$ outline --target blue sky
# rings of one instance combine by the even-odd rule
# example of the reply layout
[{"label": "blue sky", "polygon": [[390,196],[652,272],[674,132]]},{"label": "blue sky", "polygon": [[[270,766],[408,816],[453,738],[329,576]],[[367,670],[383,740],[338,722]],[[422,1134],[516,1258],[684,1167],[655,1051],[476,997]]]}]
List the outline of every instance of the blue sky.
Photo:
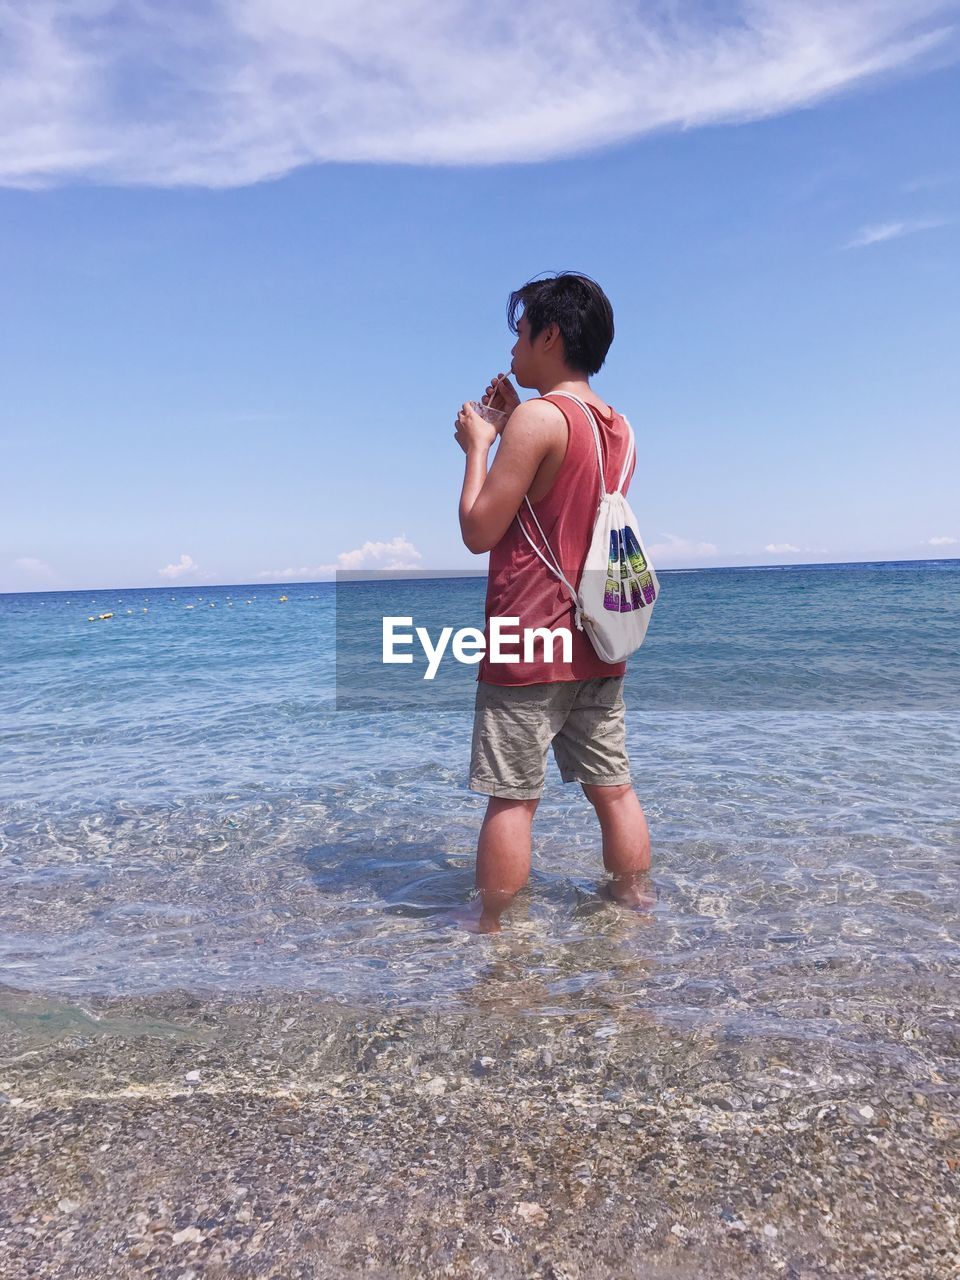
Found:
[{"label": "blue sky", "polygon": [[952,556],[960,553],[958,299],[960,295],[960,84],[956,5],[857,0],[838,6],[762,0],[719,26],[714,5],[651,6],[657,21],[626,17],[637,6],[532,3],[521,20],[497,0],[482,19],[465,6],[372,5],[363,30],[342,3],[143,7],[137,25],[106,16],[68,25],[45,0],[25,17],[0,4],[16,66],[0,95],[0,250],[5,298],[2,326],[0,590],[313,580],[342,567],[479,567],[461,544],[456,511],[464,459],[452,436],[456,408],[510,362],[505,296],[533,273],[571,268],[596,276],[614,302],[618,336],[594,387],[634,422],[640,462],[629,497],[658,567]]}]

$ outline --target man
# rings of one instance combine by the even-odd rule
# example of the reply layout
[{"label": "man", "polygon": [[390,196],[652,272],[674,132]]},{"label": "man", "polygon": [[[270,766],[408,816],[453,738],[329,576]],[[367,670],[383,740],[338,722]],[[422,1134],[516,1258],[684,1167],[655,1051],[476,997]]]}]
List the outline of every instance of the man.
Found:
[{"label": "man", "polygon": [[[531,546],[529,538],[543,551],[543,532],[568,579],[578,587],[599,503],[600,467],[593,425],[567,393],[590,405],[600,441],[606,489],[615,488],[627,453],[628,429],[624,419],[594,393],[588,379],[601,368],[614,335],[612,307],[599,285],[585,276],[566,273],[529,282],[510,296],[507,320],[517,339],[512,351],[511,373],[521,387],[534,388],[539,396],[522,403],[505,373],[489,384],[484,401],[508,416],[499,431],[465,403],[458,415],[455,436],[467,457],[459,511],[463,542],[473,553],[491,552],[486,602],[488,653],[479,667],[469,788],[490,796],[478,843],[476,878],[481,900],[480,931],[498,931],[502,912],[529,877],[532,824],[544,783],[550,742],[564,782],[580,782],[600,821],[604,865],[612,878],[605,889],[617,902],[644,907],[655,899],[644,889],[650,864],[649,833],[642,808],[630,782],[622,692],[625,663],[603,663],[574,621],[571,595]],[[489,618],[519,617],[519,627],[568,627],[572,641],[571,659],[494,663],[489,660]],[[488,454],[499,433],[501,442],[488,470]],[[529,499],[538,520],[532,519],[524,497]]]}]

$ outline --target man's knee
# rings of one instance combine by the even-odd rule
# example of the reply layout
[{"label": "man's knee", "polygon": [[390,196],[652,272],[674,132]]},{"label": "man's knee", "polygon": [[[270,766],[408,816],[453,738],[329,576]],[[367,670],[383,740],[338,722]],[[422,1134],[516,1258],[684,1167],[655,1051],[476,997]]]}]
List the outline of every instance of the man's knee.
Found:
[{"label": "man's knee", "polygon": [[529,799],[515,799],[503,797],[495,797],[491,796],[488,801],[487,814],[494,814],[507,811],[526,812],[532,817],[539,803],[539,798]]},{"label": "man's knee", "polygon": [[610,785],[590,784],[581,784],[584,794],[595,808],[601,809],[619,800],[633,791],[631,783]]}]

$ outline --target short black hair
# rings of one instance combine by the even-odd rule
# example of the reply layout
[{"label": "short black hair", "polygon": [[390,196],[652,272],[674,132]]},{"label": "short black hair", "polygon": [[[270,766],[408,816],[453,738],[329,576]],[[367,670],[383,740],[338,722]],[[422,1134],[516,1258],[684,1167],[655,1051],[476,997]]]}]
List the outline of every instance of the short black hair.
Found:
[{"label": "short black hair", "polygon": [[571,368],[588,376],[595,374],[602,366],[614,337],[613,311],[609,300],[597,282],[582,274],[565,272],[530,281],[511,293],[507,307],[507,319],[510,330],[517,334],[520,309],[527,318],[531,340],[552,323],[557,323],[563,340],[566,362]]}]

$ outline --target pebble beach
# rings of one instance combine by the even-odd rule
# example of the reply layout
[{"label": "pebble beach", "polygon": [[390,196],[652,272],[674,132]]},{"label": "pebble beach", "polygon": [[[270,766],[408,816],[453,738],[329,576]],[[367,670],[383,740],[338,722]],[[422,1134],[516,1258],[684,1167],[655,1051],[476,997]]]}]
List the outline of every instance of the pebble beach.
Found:
[{"label": "pebble beach", "polygon": [[[666,1032],[651,1019],[528,1020],[490,1009],[457,1017],[364,1017],[307,1000],[223,1004],[178,997],[91,1007],[80,1017],[4,994],[0,1272],[6,1277],[345,1277],[350,1275],[484,1277],[807,1277],[948,1279],[960,1273],[956,1092],[935,1069],[937,1058],[956,1055],[959,1039],[952,1018],[913,1040],[914,1068],[878,1071],[856,1047],[770,1044],[763,1052],[723,1034]],[[44,1037],[14,1029],[49,1019]]]}]

